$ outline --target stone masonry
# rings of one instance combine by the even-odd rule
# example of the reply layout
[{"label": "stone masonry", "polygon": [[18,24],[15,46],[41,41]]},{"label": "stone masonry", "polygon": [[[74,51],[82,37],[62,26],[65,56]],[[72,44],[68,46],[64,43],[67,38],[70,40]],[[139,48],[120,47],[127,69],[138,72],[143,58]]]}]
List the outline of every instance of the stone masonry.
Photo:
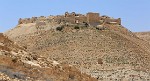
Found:
[{"label": "stone masonry", "polygon": [[21,19],[21,18],[19,19],[18,24],[23,24],[32,23],[36,23],[36,24],[39,28],[40,24],[42,26],[46,25],[50,23],[56,23],[61,24],[59,23],[63,23],[67,24],[65,23],[76,24],[81,24],[86,23],[91,26],[95,26],[104,24],[108,24],[121,25],[121,18],[116,19],[108,17],[109,16],[101,16],[99,15],[101,14],[97,13],[90,12],[85,15],[81,14],[78,14],[74,12],[70,13],[69,12],[65,12],[65,14],[63,15],[52,16],[44,17],[45,16],[36,17]]}]

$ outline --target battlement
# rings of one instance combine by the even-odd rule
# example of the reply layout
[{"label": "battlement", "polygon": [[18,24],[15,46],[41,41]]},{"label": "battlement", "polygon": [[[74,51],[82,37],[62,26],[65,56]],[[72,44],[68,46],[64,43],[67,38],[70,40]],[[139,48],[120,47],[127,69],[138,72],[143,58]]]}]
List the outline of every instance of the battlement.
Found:
[{"label": "battlement", "polygon": [[87,23],[88,24],[91,26],[95,26],[103,24],[110,24],[121,25],[121,19],[119,18],[117,19],[111,18],[107,16],[101,16],[99,15],[101,14],[97,13],[90,12],[85,15],[81,14],[78,14],[74,12],[70,13],[69,12],[65,12],[65,14],[63,15],[52,16],[44,17],[45,16],[35,17],[22,19],[20,18],[18,22],[18,24],[25,24],[32,23],[36,23],[37,26],[43,26],[51,23],[55,23],[59,24],[64,23],[79,24]]}]

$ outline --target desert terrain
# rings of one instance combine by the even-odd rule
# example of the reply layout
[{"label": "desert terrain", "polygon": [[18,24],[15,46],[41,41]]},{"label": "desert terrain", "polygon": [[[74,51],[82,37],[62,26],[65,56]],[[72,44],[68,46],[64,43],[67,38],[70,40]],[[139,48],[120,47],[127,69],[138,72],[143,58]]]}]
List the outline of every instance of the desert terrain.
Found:
[{"label": "desert terrain", "polygon": [[[88,13],[86,17],[86,15],[81,15],[74,13],[68,14],[70,13],[65,13],[65,15],[58,16],[40,17],[36,18],[36,17],[25,19],[19,19],[18,24],[15,28],[4,32],[4,36],[0,35],[8,40],[6,43],[3,43],[3,39],[1,38],[2,43],[0,43],[2,56],[0,60],[2,66],[1,67],[6,69],[5,66],[15,68],[14,70],[21,71],[21,74],[18,76],[14,75],[11,77],[8,73],[4,71],[0,71],[3,75],[8,76],[12,81],[12,78],[17,79],[25,80],[26,79],[31,81],[36,79],[46,81],[98,81],[150,81],[150,45],[149,41],[150,34],[146,33],[134,33],[127,29],[121,25],[121,18],[113,19],[107,16],[101,16],[99,17],[98,13]],[[15,74],[15,72],[11,69],[7,69],[11,72]],[[7,59],[9,61],[3,61]],[[8,44],[6,46],[3,44]],[[8,54],[4,53],[8,52]]]}]

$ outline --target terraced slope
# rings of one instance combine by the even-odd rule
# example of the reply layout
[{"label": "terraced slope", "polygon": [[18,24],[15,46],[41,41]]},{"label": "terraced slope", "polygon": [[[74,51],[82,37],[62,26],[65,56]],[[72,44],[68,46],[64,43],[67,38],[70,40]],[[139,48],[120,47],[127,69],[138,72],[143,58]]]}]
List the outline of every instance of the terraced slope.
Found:
[{"label": "terraced slope", "polygon": [[[28,51],[36,53],[39,56],[44,57],[51,60],[55,60],[63,64],[69,64],[73,65],[78,68],[82,72],[84,72],[91,75],[95,77],[101,81],[120,80],[125,80],[129,81],[132,79],[143,80],[141,79],[149,80],[150,78],[149,72],[150,64],[150,47],[149,43],[142,40],[137,37],[131,32],[124,28],[125,27],[114,25],[104,25],[104,28],[88,27],[79,27],[79,28],[75,26],[65,26],[60,30],[58,30],[58,25],[53,26],[53,28],[51,27],[47,27],[39,29],[34,29],[36,28],[34,24],[23,24],[5,33],[9,38],[23,46],[26,46]],[[139,78],[142,76],[144,78]],[[138,75],[141,74],[141,76]]]}]

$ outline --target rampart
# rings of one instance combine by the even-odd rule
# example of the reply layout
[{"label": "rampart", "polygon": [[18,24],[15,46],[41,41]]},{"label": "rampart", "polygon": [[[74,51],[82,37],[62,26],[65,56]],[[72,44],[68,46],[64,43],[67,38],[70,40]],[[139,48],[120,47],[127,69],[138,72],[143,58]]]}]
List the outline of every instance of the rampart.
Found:
[{"label": "rampart", "polygon": [[65,13],[64,15],[51,16],[45,17],[44,16],[36,17],[22,19],[20,18],[18,22],[18,24],[25,24],[32,23],[36,23],[36,26],[42,26],[46,25],[50,23],[58,23],[56,24],[64,23],[79,24],[87,23],[88,24],[92,26],[95,26],[103,24],[110,24],[121,25],[121,19],[119,18],[117,19],[111,18],[107,16],[101,16],[99,15],[101,14],[97,13],[90,12],[85,15],[81,14],[77,14],[74,12],[70,13],[66,12]]}]

